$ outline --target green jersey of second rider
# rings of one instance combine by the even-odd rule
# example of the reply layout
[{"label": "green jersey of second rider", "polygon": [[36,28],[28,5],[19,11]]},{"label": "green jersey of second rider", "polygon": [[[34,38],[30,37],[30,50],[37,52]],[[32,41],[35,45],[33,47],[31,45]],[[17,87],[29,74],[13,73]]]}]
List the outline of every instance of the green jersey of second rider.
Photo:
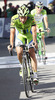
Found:
[{"label": "green jersey of second rider", "polygon": [[47,15],[46,10],[43,9],[40,14],[37,14],[36,8],[35,10],[34,8],[31,12],[31,13],[34,17],[38,27],[40,25],[44,22],[42,21],[45,15],[46,17]]}]

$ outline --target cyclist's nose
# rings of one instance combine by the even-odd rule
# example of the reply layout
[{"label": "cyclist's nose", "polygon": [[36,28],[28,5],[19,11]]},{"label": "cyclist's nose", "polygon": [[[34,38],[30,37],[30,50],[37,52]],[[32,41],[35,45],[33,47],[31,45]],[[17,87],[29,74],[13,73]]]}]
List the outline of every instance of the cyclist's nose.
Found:
[{"label": "cyclist's nose", "polygon": [[26,20],[23,18],[22,21],[23,22]]},{"label": "cyclist's nose", "polygon": [[25,19],[22,19],[22,23],[25,23]]}]

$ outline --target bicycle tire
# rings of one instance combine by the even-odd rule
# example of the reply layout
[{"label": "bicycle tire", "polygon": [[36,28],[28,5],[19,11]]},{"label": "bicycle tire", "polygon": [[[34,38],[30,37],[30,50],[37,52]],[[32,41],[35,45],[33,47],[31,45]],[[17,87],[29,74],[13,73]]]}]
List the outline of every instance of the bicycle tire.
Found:
[{"label": "bicycle tire", "polygon": [[34,88],[33,77],[33,72],[32,68],[31,63],[30,55],[27,55],[28,59],[28,66],[30,77],[29,75],[30,79],[30,88],[31,92],[34,92]]},{"label": "bicycle tire", "polygon": [[34,92],[34,85],[33,81],[34,80],[30,81],[30,86],[31,92]]},{"label": "bicycle tire", "polygon": [[27,64],[27,59],[25,58],[23,58],[23,62],[22,60],[23,64],[22,62],[23,68],[22,72],[23,70],[23,76],[24,88],[26,96],[29,97],[30,95],[30,83],[28,79],[28,75]]},{"label": "bicycle tire", "polygon": [[39,38],[38,47],[38,61],[41,62],[41,52],[42,54],[41,49],[42,51],[41,46],[41,40]]},{"label": "bicycle tire", "polygon": [[[45,53],[45,49],[44,44],[42,38],[41,40],[41,44],[43,48],[42,53],[42,60],[44,64],[46,64]],[[43,52],[43,50],[44,50],[44,51]]]}]

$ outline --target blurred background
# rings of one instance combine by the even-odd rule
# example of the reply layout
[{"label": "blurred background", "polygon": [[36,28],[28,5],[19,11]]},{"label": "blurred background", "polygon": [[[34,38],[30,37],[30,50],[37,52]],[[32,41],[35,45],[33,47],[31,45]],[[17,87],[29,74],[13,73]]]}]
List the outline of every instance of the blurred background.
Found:
[{"label": "blurred background", "polygon": [[[55,100],[55,0],[0,0],[0,100]],[[10,35],[10,27],[11,17],[16,14],[17,14],[17,10],[22,4],[26,4],[30,11],[35,8],[36,1],[42,1],[44,5],[44,7],[42,8],[46,9],[47,13],[49,27],[51,31],[50,32],[49,36],[46,35],[45,41],[46,45],[46,50],[47,54],[46,52],[48,58],[46,62],[46,66],[45,64],[44,66],[42,62],[38,63],[38,67],[39,81],[40,81],[38,86],[35,88],[37,91],[36,93],[32,94],[31,99],[27,99],[25,96],[24,89],[21,77],[19,75],[20,66],[17,58],[17,54],[14,52],[13,51],[13,56],[10,56],[9,51],[8,53],[7,47],[10,43],[10,39],[9,41]]]},{"label": "blurred background", "polygon": [[50,27],[51,31],[49,35],[50,36],[55,36],[55,32],[54,34],[55,30],[55,0],[0,0],[0,38],[9,38],[10,34],[10,20],[13,15],[17,14],[17,10],[19,7],[20,6],[23,4],[26,4],[28,7],[30,11],[35,8],[35,5],[36,1],[42,1],[44,5],[44,9],[46,9],[48,17],[49,29]]},{"label": "blurred background", "polygon": [[[26,4],[30,11],[35,8],[36,1],[42,1],[44,6],[43,8],[47,11],[48,23],[49,27],[51,31],[50,30],[49,36],[46,34],[45,33],[46,41],[47,44],[47,40],[50,41],[48,40],[52,41],[48,43],[51,43],[53,40],[55,43],[55,0],[0,0],[0,49],[1,47],[0,52],[0,56],[6,56],[4,55],[8,56],[9,54],[7,49],[7,45],[11,44],[9,43],[10,33],[10,27],[11,17],[16,14],[17,14],[17,10],[22,4]],[[46,37],[51,37],[50,39]]]}]

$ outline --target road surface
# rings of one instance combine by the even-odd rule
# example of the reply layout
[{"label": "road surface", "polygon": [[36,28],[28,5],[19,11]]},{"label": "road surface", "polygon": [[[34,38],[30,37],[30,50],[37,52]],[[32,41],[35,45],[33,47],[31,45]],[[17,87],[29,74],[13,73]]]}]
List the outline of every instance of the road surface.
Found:
[{"label": "road surface", "polygon": [[30,98],[28,99],[25,94],[24,89],[22,78],[19,76],[20,65],[15,52],[14,54],[13,52],[14,56],[12,57],[10,56],[7,49],[7,45],[9,44],[9,39],[0,39],[0,100],[55,100],[55,37],[51,38],[47,38],[45,39],[46,43],[46,54],[48,58],[46,62],[46,65],[45,65],[41,62],[40,64],[38,61],[38,70],[39,84],[36,86],[35,87],[36,92],[34,93],[30,93]]}]

